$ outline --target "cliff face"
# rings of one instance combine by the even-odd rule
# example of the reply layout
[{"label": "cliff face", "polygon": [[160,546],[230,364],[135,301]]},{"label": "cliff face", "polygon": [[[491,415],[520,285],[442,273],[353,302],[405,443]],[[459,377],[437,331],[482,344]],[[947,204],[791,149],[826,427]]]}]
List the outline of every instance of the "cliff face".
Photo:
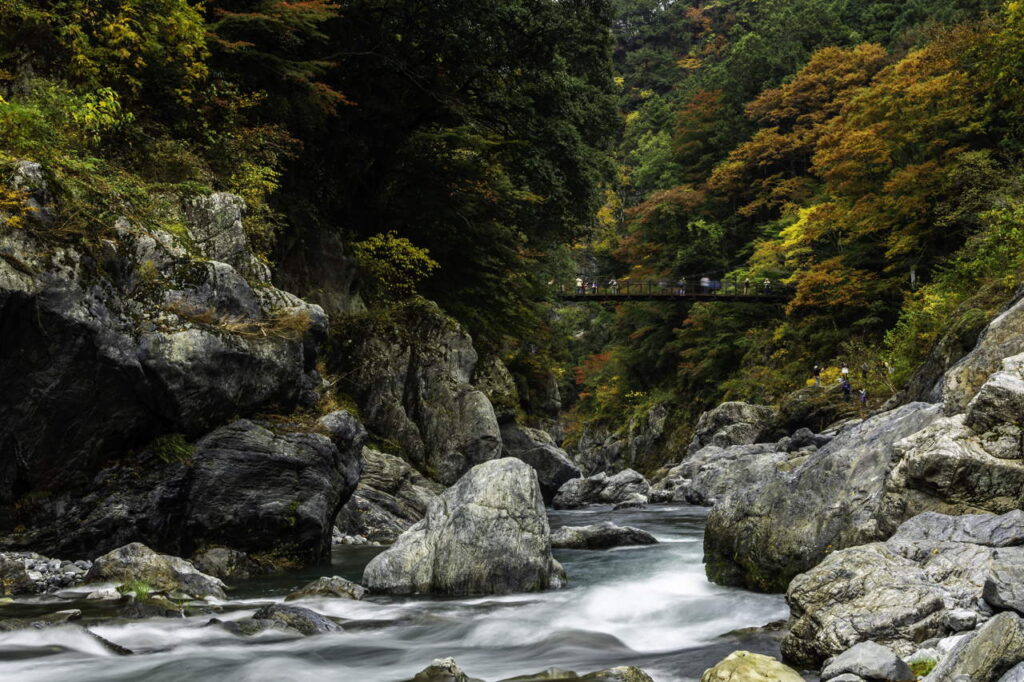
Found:
[{"label": "cliff face", "polygon": [[[70,237],[59,230],[61,216],[37,164],[21,162],[12,183],[30,192],[32,210],[24,226],[0,215],[0,398],[0,530],[7,546],[44,542],[48,549],[89,544],[74,526],[59,523],[71,508],[88,518],[129,488],[139,495],[121,500],[123,517],[191,515],[202,503],[193,493],[208,479],[201,464],[204,449],[193,444],[201,436],[241,417],[267,413],[284,414],[315,405],[321,381],[314,367],[329,324],[323,310],[271,285],[269,268],[252,253],[242,223],[244,204],[239,197],[223,193],[184,199],[153,197],[167,214],[166,229],[148,228],[121,217],[112,229],[90,238]],[[327,437],[323,425],[297,423],[290,431],[311,431],[309,467],[279,462],[270,469],[323,467],[331,489],[321,514],[331,518],[350,493],[358,476],[358,453],[365,435],[353,427],[347,435]],[[251,423],[241,451],[277,452],[282,443],[256,433]],[[150,527],[122,523],[124,534],[162,546],[176,543]],[[327,550],[322,539],[313,538],[301,553],[311,557]],[[36,520],[56,534],[46,540],[31,535]],[[105,536],[102,518],[91,531],[99,542]],[[288,494],[264,490],[272,498],[278,493],[284,508],[292,504]],[[175,469],[183,469],[180,485],[172,485]],[[259,514],[288,516],[286,510]]]}]

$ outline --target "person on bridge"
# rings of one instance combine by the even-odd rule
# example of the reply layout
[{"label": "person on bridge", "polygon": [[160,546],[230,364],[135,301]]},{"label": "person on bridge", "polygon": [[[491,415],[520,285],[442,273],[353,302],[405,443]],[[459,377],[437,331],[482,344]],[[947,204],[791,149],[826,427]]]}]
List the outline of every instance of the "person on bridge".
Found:
[{"label": "person on bridge", "polygon": [[706,276],[700,277],[700,286],[701,292],[706,294],[710,292],[710,279]]},{"label": "person on bridge", "polygon": [[746,295],[748,294],[750,284],[750,280],[748,276],[744,281],[743,286],[743,294]]},{"label": "person on bridge", "polygon": [[609,280],[608,285],[610,291],[612,295],[618,295],[618,284],[617,279],[613,278]]},{"label": "person on bridge", "polygon": [[595,296],[598,292],[598,285],[596,281],[597,280],[593,280],[590,285],[591,289],[591,294]]},{"label": "person on bridge", "polygon": [[679,279],[677,282],[677,287],[676,291],[677,295],[684,296],[686,293],[686,284],[685,279]]},{"label": "person on bridge", "polygon": [[771,288],[771,283],[769,279],[765,278],[762,283],[762,287],[765,294],[769,293]]},{"label": "person on bridge", "polygon": [[581,295],[585,293],[584,290],[584,280],[580,277],[576,277],[576,291],[577,295]]}]

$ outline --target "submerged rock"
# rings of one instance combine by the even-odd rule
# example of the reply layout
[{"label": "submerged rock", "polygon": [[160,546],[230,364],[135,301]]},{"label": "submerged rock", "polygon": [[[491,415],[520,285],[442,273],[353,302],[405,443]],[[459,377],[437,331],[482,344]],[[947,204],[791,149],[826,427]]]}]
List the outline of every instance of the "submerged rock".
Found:
[{"label": "submerged rock", "polygon": [[454,659],[450,658],[438,659],[434,660],[430,666],[416,674],[409,682],[472,682],[457,664]]},{"label": "submerged rock", "polygon": [[362,452],[362,475],[354,493],[338,514],[336,521],[338,527],[345,536],[362,536],[367,541],[389,544],[394,542],[401,533],[423,518],[429,505],[444,488],[440,485],[427,479],[406,462],[398,457],[366,447]]},{"label": "submerged rock", "polygon": [[26,618],[10,618],[4,619],[0,618],[0,632],[8,632],[16,630],[33,628],[37,629],[62,625],[81,618],[82,612],[77,609],[69,609],[34,617]]},{"label": "submerged rock", "polygon": [[363,599],[367,591],[363,586],[338,576],[322,577],[306,585],[299,590],[288,595],[285,601],[314,597],[326,597],[357,600]]},{"label": "submerged rock", "polygon": [[145,585],[151,590],[172,593],[181,593],[195,597],[213,596],[221,599],[225,598],[224,583],[217,578],[200,572],[189,562],[181,558],[157,553],[140,543],[132,543],[102,556],[95,560],[86,577],[89,582],[113,582],[121,585],[135,583]]},{"label": "submerged rock", "polygon": [[744,651],[736,651],[713,667],[705,671],[701,678],[701,682],[804,682],[804,678],[795,671],[782,663],[771,657]]},{"label": "submerged rock", "polygon": [[641,529],[630,527],[622,527],[610,522],[603,523],[580,527],[563,527],[554,532],[551,537],[552,548],[567,549],[606,549],[619,546],[638,545],[650,545],[659,543],[654,536]]},{"label": "submerged rock", "polygon": [[455,595],[492,594],[541,590],[560,586],[565,578],[562,568],[551,556],[549,527],[539,486],[533,469],[518,459],[506,458],[478,465],[431,503],[425,518],[403,533],[392,547],[373,559],[366,567],[363,582],[373,591],[401,594],[428,593]]},{"label": "submerged rock", "polygon": [[328,618],[307,608],[277,604],[261,607],[253,614],[253,621],[269,621],[295,630],[306,636],[311,635],[344,631],[342,627]]}]

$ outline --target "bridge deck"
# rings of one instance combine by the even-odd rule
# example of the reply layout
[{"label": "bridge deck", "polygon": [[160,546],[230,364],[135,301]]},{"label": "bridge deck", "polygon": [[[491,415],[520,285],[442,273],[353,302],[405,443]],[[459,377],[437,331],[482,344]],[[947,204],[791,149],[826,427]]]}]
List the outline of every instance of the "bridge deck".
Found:
[{"label": "bridge deck", "polygon": [[562,294],[557,297],[561,300],[571,302],[604,302],[627,301],[664,301],[697,302],[748,303],[784,303],[788,301],[788,296],[781,294],[771,295],[696,293],[677,294],[673,293],[623,293],[615,294],[602,292],[595,294]]}]

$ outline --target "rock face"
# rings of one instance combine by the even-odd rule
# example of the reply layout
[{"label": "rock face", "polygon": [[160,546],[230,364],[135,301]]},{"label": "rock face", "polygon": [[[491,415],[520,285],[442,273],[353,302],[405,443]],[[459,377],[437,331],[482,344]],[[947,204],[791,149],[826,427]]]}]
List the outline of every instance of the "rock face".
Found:
[{"label": "rock face", "polygon": [[95,560],[86,577],[89,582],[114,582],[120,584],[136,582],[145,584],[154,590],[172,593],[182,593],[195,597],[213,596],[224,599],[224,583],[218,579],[200,572],[189,562],[178,557],[160,554],[139,543],[132,543],[102,556]]},{"label": "rock face", "polygon": [[[0,402],[0,505],[37,491],[58,491],[87,487],[92,477],[110,462],[169,432],[194,438],[234,417],[261,411],[286,412],[313,398],[307,387],[320,383],[314,371],[317,346],[325,335],[327,321],[322,309],[270,286],[265,267],[258,267],[239,220],[221,220],[224,208],[237,217],[241,200],[228,194],[196,199],[210,210],[193,210],[168,202],[167,213],[179,215],[188,235],[143,228],[124,220],[90,252],[39,240],[33,235],[50,220],[49,206],[40,204],[38,221],[25,229],[0,229],[0,381],[4,387]],[[21,179],[44,204],[49,193],[39,175],[27,174]]]},{"label": "rock face", "polygon": [[507,424],[501,428],[504,456],[519,458],[532,467],[536,472],[546,504],[550,504],[558,490],[568,481],[581,476],[580,470],[572,461],[567,453],[555,445],[552,437],[545,432],[515,424]]},{"label": "rock face", "polygon": [[657,540],[648,532],[638,528],[618,526],[610,521],[598,524],[580,527],[562,527],[552,534],[551,541],[553,548],[566,549],[606,549],[620,546],[657,544]]},{"label": "rock face", "polygon": [[221,547],[201,549],[192,556],[191,562],[198,570],[223,580],[245,580],[262,573],[263,569],[244,552]]},{"label": "rock face", "polygon": [[782,591],[795,575],[818,564],[830,550],[858,545],[887,536],[883,500],[895,442],[926,427],[940,416],[938,406],[915,403],[873,417],[843,431],[791,472],[765,467],[754,467],[755,479],[736,480],[736,489],[722,497],[709,516],[705,539],[705,559],[709,576],[717,582],[767,591]]},{"label": "rock face", "polygon": [[1018,510],[1002,516],[982,515],[950,516],[929,512],[905,522],[889,540],[834,552],[813,569],[793,579],[786,594],[794,620],[781,648],[787,660],[810,667],[861,642],[872,641],[892,647],[895,652],[905,655],[914,651],[914,642],[945,636],[990,616],[995,605],[985,599],[983,592],[996,576],[1010,575],[1024,569],[1024,512]]},{"label": "rock face", "polygon": [[995,616],[978,630],[964,638],[939,664],[928,677],[929,682],[960,682],[964,680],[997,680],[1024,659],[1024,621],[1014,613],[1004,612]]},{"label": "rock face", "polygon": [[746,445],[770,440],[776,428],[777,411],[770,407],[738,402],[726,402],[702,414],[696,426],[693,438],[687,450],[690,455],[709,445],[724,447],[736,445]]},{"label": "rock face", "polygon": [[712,668],[705,671],[701,678],[701,682],[803,682],[803,678],[794,670],[771,657],[744,651],[736,651]]},{"label": "rock face", "polygon": [[584,475],[592,476],[601,473],[609,473],[627,468],[644,468],[650,464],[657,466],[670,437],[666,429],[669,413],[667,406],[658,404],[641,415],[632,417],[623,427],[613,431],[605,424],[585,424],[580,440],[570,449],[571,458],[577,463]]},{"label": "rock face", "polygon": [[518,459],[506,458],[478,465],[431,503],[425,518],[403,533],[391,548],[374,558],[365,569],[363,583],[373,591],[401,594],[428,593],[453,595],[494,594],[543,590],[561,585],[565,576],[561,567],[551,556],[549,527],[539,486],[533,469]]},{"label": "rock face", "polygon": [[95,490],[83,498],[53,498],[39,513],[46,519],[20,540],[59,555],[81,555],[88,552],[107,551],[122,544],[142,540],[160,550],[187,557],[204,546],[219,546],[254,554],[274,552],[307,562],[320,561],[330,550],[333,519],[356,485],[360,464],[358,456],[367,437],[364,428],[346,411],[325,416],[317,425],[267,424],[285,430],[278,433],[245,419],[217,429],[193,445],[183,442],[169,454],[144,451],[136,462],[106,469],[94,481]]},{"label": "rock face", "polygon": [[674,502],[711,506],[721,497],[750,481],[764,480],[795,458],[805,456],[801,453],[779,452],[776,444],[753,444],[728,447],[706,446],[669,471],[663,479],[653,486],[652,492]]},{"label": "rock face", "polygon": [[362,450],[362,474],[355,492],[338,514],[336,523],[341,532],[350,536],[361,536],[372,542],[388,544],[393,543],[401,533],[423,518],[429,505],[444,488],[425,478],[405,461],[397,457],[367,447]]},{"label": "rock face", "polygon": [[642,498],[641,503],[645,503],[652,487],[641,474],[628,468],[612,476],[601,473],[588,478],[573,479],[564,484],[554,497],[553,506],[557,509],[574,509],[593,504],[617,504],[625,502],[637,502],[636,496]]},{"label": "rock face", "polygon": [[355,399],[369,429],[394,441],[400,455],[429,477],[449,486],[473,466],[501,456],[501,437],[495,412],[485,393],[471,384],[478,358],[470,336],[433,303],[411,301],[385,320],[371,315],[349,318],[335,331],[336,347],[330,358],[330,369],[343,378],[342,388]]}]

